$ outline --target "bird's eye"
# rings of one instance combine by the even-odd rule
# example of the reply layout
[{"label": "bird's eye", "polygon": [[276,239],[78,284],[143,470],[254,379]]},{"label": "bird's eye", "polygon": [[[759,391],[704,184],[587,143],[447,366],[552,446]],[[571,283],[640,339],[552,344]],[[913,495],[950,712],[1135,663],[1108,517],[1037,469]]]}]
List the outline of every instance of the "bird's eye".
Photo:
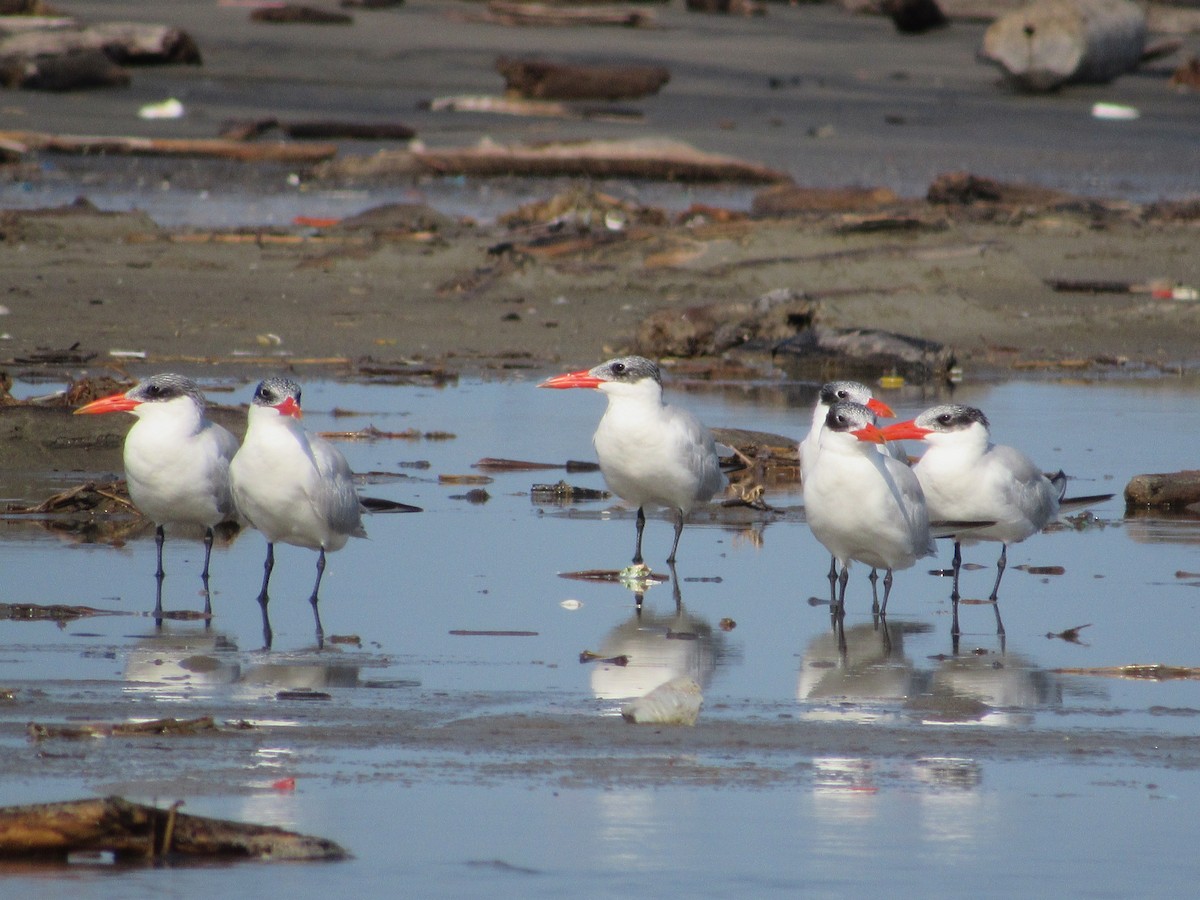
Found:
[{"label": "bird's eye", "polygon": [[624,373],[626,369],[626,364],[619,362],[612,364],[611,369],[614,374],[620,374]]},{"label": "bird's eye", "polygon": [[938,422],[943,425],[947,425],[951,424],[952,420],[952,416],[948,413],[943,413],[936,418]]},{"label": "bird's eye", "polygon": [[846,389],[842,389],[837,391],[836,396],[840,399],[844,400],[849,398],[849,393]]}]

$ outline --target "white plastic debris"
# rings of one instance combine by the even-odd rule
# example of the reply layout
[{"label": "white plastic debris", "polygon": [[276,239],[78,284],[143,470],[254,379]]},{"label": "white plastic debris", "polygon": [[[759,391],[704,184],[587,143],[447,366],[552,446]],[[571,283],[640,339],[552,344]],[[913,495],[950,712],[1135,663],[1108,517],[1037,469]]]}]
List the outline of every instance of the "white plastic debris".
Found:
[{"label": "white plastic debris", "polygon": [[695,725],[703,702],[702,692],[698,683],[692,677],[680,676],[664,683],[643,696],[630,701],[622,706],[621,714],[624,719],[635,724]]},{"label": "white plastic debris", "polygon": [[1140,116],[1140,112],[1137,108],[1127,105],[1104,102],[1096,102],[1092,108],[1092,116],[1097,119],[1113,121],[1126,121],[1137,120]]},{"label": "white plastic debris", "polygon": [[565,599],[559,603],[561,608],[570,611],[575,611],[582,608],[583,604],[582,602],[576,599]]},{"label": "white plastic debris", "polygon": [[114,358],[129,359],[135,359],[144,360],[147,355],[146,351],[125,350],[115,349],[109,349],[109,356]]},{"label": "white plastic debris", "polygon": [[185,112],[183,104],[174,97],[163,101],[142,106],[138,113],[139,118],[150,120],[181,118]]}]

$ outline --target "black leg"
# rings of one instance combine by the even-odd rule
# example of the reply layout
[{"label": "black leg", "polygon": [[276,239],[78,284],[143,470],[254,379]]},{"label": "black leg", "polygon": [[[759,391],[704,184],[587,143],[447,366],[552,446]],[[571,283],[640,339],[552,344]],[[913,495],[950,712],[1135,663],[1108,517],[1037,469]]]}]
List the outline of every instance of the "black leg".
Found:
[{"label": "black leg", "polygon": [[676,557],[676,553],[684,525],[684,516],[682,510],[676,510],[675,533],[671,552],[667,560],[668,563],[674,563]]},{"label": "black leg", "polygon": [[959,576],[962,562],[960,541],[956,540],[954,543],[954,552],[952,565],[953,573],[953,584],[952,593],[956,598],[959,593]]},{"label": "black leg", "polygon": [[162,590],[164,575],[162,560],[164,537],[164,528],[160,524],[156,529],[155,536],[157,563],[155,575],[156,581],[156,601],[154,609],[156,628],[161,628],[163,619],[162,614]]},{"label": "black leg", "polygon": [[995,583],[989,599],[994,603],[997,598],[999,586],[1006,567],[1006,543],[1002,543],[1002,548],[1000,556],[997,563],[997,574]]},{"label": "black leg", "polygon": [[264,645],[267,650],[271,648],[273,635],[269,620],[268,609],[269,598],[268,591],[269,580],[273,569],[274,562],[273,543],[268,542],[266,559],[264,565],[264,578],[258,600],[262,611],[263,623]]},{"label": "black leg", "polygon": [[157,525],[155,535],[157,558],[156,577],[160,580],[164,577],[163,562],[162,558],[163,554],[163,546],[165,537],[163,525]]},{"label": "black leg", "polygon": [[831,555],[831,560],[828,574],[828,578],[830,586],[830,606],[831,610],[835,609],[837,604],[837,599],[836,588],[838,577],[838,572],[836,562],[836,557]]},{"label": "black leg", "polygon": [[883,580],[884,584],[884,592],[883,601],[879,613],[881,619],[886,618],[886,609],[893,581],[893,572],[890,567],[886,572]]},{"label": "black leg", "polygon": [[844,615],[844,599],[846,588],[848,581],[848,564],[843,564],[838,580],[839,584],[839,594],[837,604],[839,615]]},{"label": "black leg", "polygon": [[673,598],[675,606],[676,615],[682,614],[682,594],[680,581],[673,561],[668,561],[673,588]]},{"label": "black leg", "polygon": [[873,566],[868,577],[871,584],[873,600],[872,607],[872,614],[880,614],[880,605],[878,599],[877,589],[878,577],[877,570]]},{"label": "black leg", "polygon": [[326,564],[325,551],[320,548],[316,566],[316,580],[309,601],[313,609],[316,632],[316,642],[319,650],[323,648],[323,629],[319,614],[319,590]]},{"label": "black leg", "polygon": [[642,551],[642,540],[645,523],[645,517],[643,508],[639,507],[637,512],[636,521],[636,532],[635,553],[632,561],[634,565],[642,564],[643,560]]},{"label": "black leg", "polygon": [[204,539],[205,552],[204,563],[201,575],[207,589],[209,578],[209,567],[212,547],[214,539],[214,535],[212,527],[207,527]]},{"label": "black leg", "polygon": [[269,600],[268,593],[269,580],[273,570],[274,562],[273,543],[268,542],[267,547],[267,552],[264,564],[264,576],[261,589],[258,598],[258,602],[265,608]]}]

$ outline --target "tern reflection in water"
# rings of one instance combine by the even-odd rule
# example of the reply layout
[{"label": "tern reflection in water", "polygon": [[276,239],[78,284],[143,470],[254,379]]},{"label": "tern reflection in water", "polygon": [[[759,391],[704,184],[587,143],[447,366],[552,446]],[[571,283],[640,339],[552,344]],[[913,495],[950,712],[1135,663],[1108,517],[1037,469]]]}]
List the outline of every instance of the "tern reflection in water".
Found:
[{"label": "tern reflection in water", "polygon": [[[599,655],[605,659],[596,663],[591,675],[591,688],[596,698],[610,700],[640,697],[675,678],[690,677],[703,689],[708,686],[718,660],[724,652],[722,637],[708,622],[684,609],[679,578],[672,564],[671,577],[674,608],[670,613],[659,613],[643,604],[642,595],[638,593],[637,609],[631,617],[608,633],[601,644]],[[626,664],[621,665],[609,660],[619,660]]]}]

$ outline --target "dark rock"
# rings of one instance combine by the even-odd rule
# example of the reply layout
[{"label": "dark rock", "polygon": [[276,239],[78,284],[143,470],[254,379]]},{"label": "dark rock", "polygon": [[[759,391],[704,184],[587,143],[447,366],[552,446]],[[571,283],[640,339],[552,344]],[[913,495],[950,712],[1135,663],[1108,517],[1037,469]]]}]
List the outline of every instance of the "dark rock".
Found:
[{"label": "dark rock", "polygon": [[766,294],[752,301],[717,302],[680,309],[659,310],[643,320],[638,329],[636,340],[638,352],[653,358],[669,356],[682,357],[717,354],[736,346],[757,342],[773,345],[794,336],[811,325],[818,306],[816,302],[802,294],[786,289],[780,289]]},{"label": "dark rock", "polygon": [[774,361],[792,374],[826,380],[831,377],[855,375],[874,378],[887,374],[897,374],[912,382],[923,383],[946,377],[956,360],[952,350],[936,342],[879,330],[862,328],[838,329],[817,327],[806,330],[774,347]]}]

